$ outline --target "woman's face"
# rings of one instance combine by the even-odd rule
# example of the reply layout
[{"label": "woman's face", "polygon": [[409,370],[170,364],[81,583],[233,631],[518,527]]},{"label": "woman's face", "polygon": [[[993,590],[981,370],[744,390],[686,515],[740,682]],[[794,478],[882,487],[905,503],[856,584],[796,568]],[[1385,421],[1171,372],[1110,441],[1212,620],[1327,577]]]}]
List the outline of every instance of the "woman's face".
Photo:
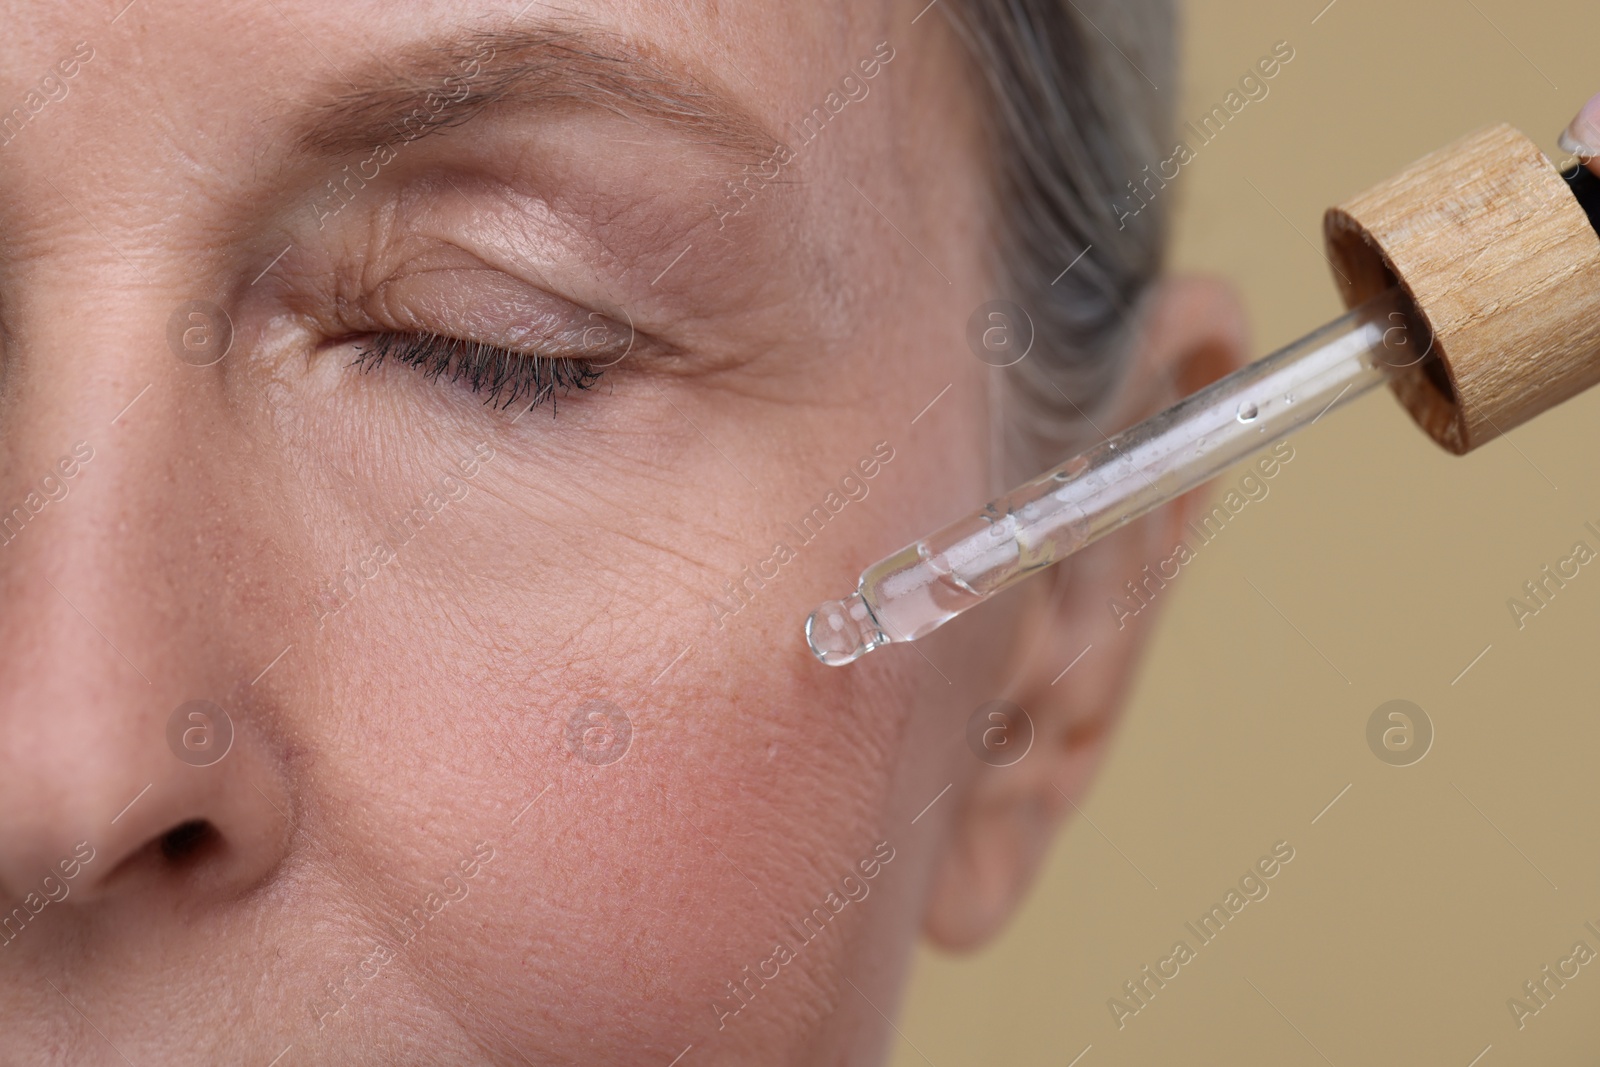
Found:
[{"label": "woman's face", "polygon": [[309,2],[12,4],[0,53],[0,288],[4,352],[0,518],[0,1063],[708,1063],[871,1062],[979,764],[963,737],[973,708],[1012,691],[1020,612],[1004,604],[844,670],[819,666],[800,634],[810,608],[849,589],[862,566],[981,502],[991,486],[988,370],[962,343],[970,313],[993,294],[982,243],[989,219],[973,80],[944,21],[915,4]]}]

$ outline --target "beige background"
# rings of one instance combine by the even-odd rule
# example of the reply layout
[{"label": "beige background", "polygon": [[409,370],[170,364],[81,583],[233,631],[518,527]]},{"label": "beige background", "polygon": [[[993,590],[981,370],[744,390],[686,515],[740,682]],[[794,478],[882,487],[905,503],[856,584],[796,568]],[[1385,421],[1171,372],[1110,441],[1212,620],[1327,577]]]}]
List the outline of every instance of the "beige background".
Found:
[{"label": "beige background", "polygon": [[[1587,519],[1600,523],[1600,390],[1462,460],[1445,454],[1414,428],[1387,394],[1373,395],[1293,439],[1297,457],[1179,578],[1110,763],[1079,820],[1069,825],[1025,911],[989,951],[969,959],[922,954],[904,1011],[894,1066],[1037,1065],[1093,1067],[1139,1064],[1412,1065],[1593,1064],[1600,1053],[1600,960],[1589,965],[1519,1032],[1505,1002],[1582,938],[1600,952],[1584,921],[1600,926],[1600,715],[1600,562],[1588,567],[1519,632],[1506,600],[1571,549]],[[1276,40],[1289,40],[1298,57],[1168,189],[1180,204],[1176,264],[1230,277],[1246,297],[1260,354],[1291,340],[1340,311],[1320,248],[1321,210],[1470,129],[1500,119],[1521,126],[1555,156],[1555,136],[1600,83],[1600,8],[1591,1],[1339,0],[1314,23],[1326,0],[1195,0],[1188,4],[1183,118],[1200,115]],[[1262,902],[1252,903],[1120,1032],[1105,1003],[1280,838],[1298,850]],[[1381,764],[1364,741],[1368,715],[1392,697],[1417,701],[1436,725],[1434,749],[1408,769]]]}]

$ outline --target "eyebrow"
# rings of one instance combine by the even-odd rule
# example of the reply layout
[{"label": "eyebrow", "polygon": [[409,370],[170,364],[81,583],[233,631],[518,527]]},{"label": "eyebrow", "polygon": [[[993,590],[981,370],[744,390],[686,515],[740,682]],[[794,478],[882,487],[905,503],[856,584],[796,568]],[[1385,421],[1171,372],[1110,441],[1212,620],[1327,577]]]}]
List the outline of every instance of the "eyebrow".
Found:
[{"label": "eyebrow", "polygon": [[494,105],[595,108],[667,126],[705,143],[759,159],[779,143],[773,133],[747,109],[658,53],[618,34],[586,27],[546,26],[523,29],[476,31],[463,36],[411,45],[398,55],[351,72],[341,72],[343,88],[311,110],[311,121],[294,140],[303,152],[338,154],[377,145],[413,141],[461,124]]}]

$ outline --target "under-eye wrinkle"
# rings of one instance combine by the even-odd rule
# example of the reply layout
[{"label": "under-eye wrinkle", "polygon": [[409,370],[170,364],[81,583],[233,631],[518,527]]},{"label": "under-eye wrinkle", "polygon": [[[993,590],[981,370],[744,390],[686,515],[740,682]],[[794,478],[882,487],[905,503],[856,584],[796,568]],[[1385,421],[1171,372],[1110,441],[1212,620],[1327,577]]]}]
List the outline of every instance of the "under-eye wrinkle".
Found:
[{"label": "under-eye wrinkle", "polygon": [[472,392],[485,394],[484,405],[504,409],[525,400],[533,407],[575,390],[588,390],[600,379],[604,368],[588,361],[564,356],[542,356],[434,333],[377,333],[358,347],[358,357],[351,363],[367,372],[392,359],[415,367],[431,379],[443,378],[466,385]]}]

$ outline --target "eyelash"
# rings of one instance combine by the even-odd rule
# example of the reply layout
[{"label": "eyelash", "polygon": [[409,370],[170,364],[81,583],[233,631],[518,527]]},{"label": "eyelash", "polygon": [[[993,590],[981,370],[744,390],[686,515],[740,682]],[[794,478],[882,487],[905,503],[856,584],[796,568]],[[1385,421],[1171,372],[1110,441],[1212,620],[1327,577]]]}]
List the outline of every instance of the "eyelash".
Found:
[{"label": "eyelash", "polygon": [[530,408],[552,400],[552,412],[557,388],[565,396],[573,390],[589,390],[601,377],[604,369],[584,360],[525,353],[458,338],[423,332],[403,333],[378,333],[358,347],[358,356],[351,364],[368,373],[390,359],[415,367],[430,379],[448,378],[452,382],[463,382],[475,393],[485,393],[484,405],[502,410],[530,398]]}]

